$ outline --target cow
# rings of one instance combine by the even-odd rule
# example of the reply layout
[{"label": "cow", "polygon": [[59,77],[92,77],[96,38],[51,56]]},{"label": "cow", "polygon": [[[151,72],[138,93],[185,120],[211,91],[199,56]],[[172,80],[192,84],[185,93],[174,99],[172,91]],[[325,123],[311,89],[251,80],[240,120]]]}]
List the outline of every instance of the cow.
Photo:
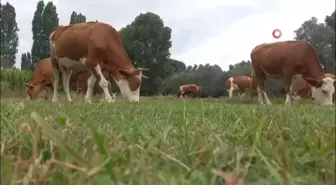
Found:
[{"label": "cow", "polygon": [[[293,92],[292,97],[294,100],[305,99],[311,97],[311,90],[309,86],[306,81],[301,78],[300,77],[299,82],[300,84],[298,90],[295,92]],[[325,72],[324,77],[329,77],[333,79],[336,79],[336,75],[330,73],[326,73]],[[333,102],[335,102],[336,98],[336,93],[334,93],[333,96]],[[335,88],[335,83],[334,86]]]},{"label": "cow", "polygon": [[186,85],[181,85],[179,88],[177,96],[180,98],[184,97],[184,95],[191,95],[191,97],[199,97],[197,98],[201,97],[201,87],[199,85],[195,84],[184,84]]},{"label": "cow", "polygon": [[229,99],[231,99],[234,91],[239,91],[239,92],[241,96],[245,94],[246,90],[251,89],[252,86],[252,82],[250,77],[244,76],[235,76],[233,77],[228,78],[226,83],[226,87],[229,94]]},{"label": "cow", "polygon": [[90,76],[87,81],[87,85],[88,87],[84,98],[86,102],[92,102],[92,91],[96,80],[103,91],[106,102],[114,102],[108,90],[109,83],[104,76],[101,69],[103,65],[113,78],[120,90],[122,96],[129,102],[139,102],[140,88],[142,81],[142,77],[148,78],[142,74],[142,72],[150,69],[140,68],[136,69],[133,65],[131,60],[123,47],[119,33],[111,25],[100,22],[86,22],[84,23],[79,23],[66,26],[58,26],[49,36],[50,56],[53,63],[53,86],[54,88],[52,102],[58,102],[58,90],[57,92],[60,77],[59,70],[63,75],[63,88],[67,99],[70,103],[72,100],[69,90],[69,80],[73,69],[81,69],[86,68],[90,70]]},{"label": "cow", "polygon": [[38,61],[37,60],[35,69],[33,70],[32,77],[31,81],[28,82],[24,84],[26,88],[27,98],[29,100],[34,100],[38,98],[41,88],[45,89],[46,91],[44,98],[46,101],[48,98],[49,91],[50,93],[52,89],[52,79],[53,75],[52,70],[53,70],[52,65],[50,58],[45,58],[43,59]]},{"label": "cow", "polygon": [[[325,78],[316,50],[309,44],[303,41],[279,41],[281,42],[265,43],[257,46],[251,51],[252,71],[251,75],[252,77],[252,87],[254,87],[254,82],[257,87],[258,101],[260,104],[264,104],[263,97],[264,96],[267,105],[271,105],[271,102],[268,97],[265,90],[265,80],[267,76],[273,78],[284,78],[286,97],[285,104],[291,103],[292,99],[292,80],[294,75],[302,75],[303,79],[307,82],[312,91],[312,96],[316,101],[317,104],[324,105],[332,105],[332,95],[335,90],[333,83],[336,80],[329,77]],[[251,92],[251,102],[254,95]]]},{"label": "cow", "polygon": [[[52,84],[53,72],[52,62],[51,62],[50,58],[44,58],[36,63],[36,66],[34,70],[33,69],[32,77],[31,81],[25,84],[25,85],[27,89],[27,99],[32,100],[34,100],[38,98],[41,88],[45,88],[46,89],[46,93],[44,97],[45,100],[48,100],[48,94],[52,92],[51,91],[53,86]],[[80,95],[85,93],[87,88],[87,79],[89,78],[90,74],[88,70],[87,69],[85,70],[75,70],[72,74],[70,80],[72,82],[76,82],[77,88],[77,94]],[[108,77],[105,70],[103,70],[104,75]],[[112,98],[115,99],[116,92],[115,94],[114,92]],[[95,87],[99,84],[96,82]]]}]

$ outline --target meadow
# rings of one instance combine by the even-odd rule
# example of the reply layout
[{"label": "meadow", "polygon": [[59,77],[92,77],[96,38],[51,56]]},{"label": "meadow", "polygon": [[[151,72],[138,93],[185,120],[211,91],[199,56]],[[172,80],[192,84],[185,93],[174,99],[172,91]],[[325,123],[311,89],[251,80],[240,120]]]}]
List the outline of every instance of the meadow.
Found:
[{"label": "meadow", "polygon": [[[264,106],[246,103],[242,100],[210,99],[193,99],[179,100],[175,98],[162,97],[144,98],[137,104],[130,104],[120,98],[113,104],[97,101],[89,105],[80,100],[69,103],[62,100],[57,103],[40,100],[33,102],[24,100],[1,98],[1,184],[8,185],[12,184],[89,185],[152,185],[239,185],[331,185],[335,183],[335,107],[319,107],[303,102],[287,106],[282,104],[284,100],[272,100],[274,106]],[[234,184],[235,178],[241,181]]]}]

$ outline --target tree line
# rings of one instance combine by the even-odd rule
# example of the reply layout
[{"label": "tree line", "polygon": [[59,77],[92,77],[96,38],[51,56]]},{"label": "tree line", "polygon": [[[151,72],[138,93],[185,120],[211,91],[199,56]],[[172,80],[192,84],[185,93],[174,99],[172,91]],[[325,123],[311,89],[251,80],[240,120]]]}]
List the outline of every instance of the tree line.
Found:
[{"label": "tree line", "polygon": [[[224,71],[217,65],[203,64],[186,66],[184,62],[171,58],[170,50],[172,46],[172,42],[171,38],[172,28],[166,26],[160,16],[151,12],[139,14],[132,22],[119,30],[119,33],[123,42],[123,46],[136,67],[145,67],[151,69],[145,73],[149,77],[143,84],[141,90],[143,95],[174,94],[180,85],[188,83],[195,83],[201,85],[206,95],[214,97],[219,97],[227,94],[225,87],[225,82],[230,76],[243,75],[250,76],[251,66],[251,61],[243,61],[230,65],[229,70]],[[325,72],[335,73],[336,62],[335,59],[335,11],[330,15],[326,15],[324,22],[318,22],[317,18],[313,17],[303,23],[294,31],[295,35],[294,40],[303,40],[309,43],[317,49],[321,63],[324,67]],[[46,3],[42,0],[37,3],[35,12],[32,21],[33,44],[31,50],[21,54],[21,70],[30,70],[34,69],[36,62],[41,59],[49,56],[48,37],[51,32],[59,25],[59,20],[56,6],[51,2]],[[1,59],[1,67],[8,68],[13,68],[18,50],[18,34],[19,28],[16,21],[15,7],[8,3],[1,4],[1,49],[0,53]],[[272,94],[284,94],[283,81],[270,79],[266,81],[267,85],[267,90]],[[69,24],[79,23],[87,21],[86,16],[81,13],[73,11],[69,19]]]}]

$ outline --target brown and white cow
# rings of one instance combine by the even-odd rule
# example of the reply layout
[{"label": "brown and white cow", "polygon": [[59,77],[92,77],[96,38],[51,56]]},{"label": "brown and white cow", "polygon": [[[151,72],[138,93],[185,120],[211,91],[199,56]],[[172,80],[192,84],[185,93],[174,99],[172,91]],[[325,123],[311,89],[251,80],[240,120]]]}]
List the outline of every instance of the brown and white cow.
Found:
[{"label": "brown and white cow", "polygon": [[229,94],[229,99],[231,99],[233,94],[233,92],[237,91],[240,92],[241,96],[245,94],[246,90],[251,89],[252,86],[252,82],[250,77],[244,76],[233,76],[235,77],[229,77],[226,83],[226,87]]},{"label": "brown and white cow", "polygon": [[[311,97],[311,90],[309,86],[306,81],[301,78],[299,78],[299,84],[300,84],[298,89],[295,93],[294,91],[292,97],[294,100],[305,99]],[[325,72],[324,77],[329,77],[333,79],[336,79],[336,75],[330,73],[326,73]],[[335,102],[336,98],[336,93],[334,93],[333,96],[333,102]],[[334,86],[335,88],[335,83]]]},{"label": "brown and white cow", "polygon": [[103,75],[101,68],[103,64],[110,73],[118,86],[123,97],[130,102],[139,102],[140,88],[142,81],[142,71],[149,70],[141,68],[135,69],[132,62],[123,47],[121,39],[118,32],[111,26],[107,24],[99,22],[86,22],[84,23],[79,23],[66,26],[59,26],[49,35],[50,49],[50,55],[53,63],[54,73],[53,72],[54,80],[53,82],[54,90],[52,101],[55,102],[58,100],[58,93],[59,71],[61,71],[63,75],[63,87],[68,101],[72,101],[69,90],[69,82],[72,70],[77,69],[88,68],[91,72],[91,74],[87,81],[88,87],[84,98],[86,102],[91,102],[93,87],[97,80],[104,93],[107,102],[114,102],[108,90],[109,83]]},{"label": "brown and white cow", "polygon": [[[257,46],[251,51],[252,69],[252,76],[255,80],[252,78],[253,82],[257,85],[258,100],[260,104],[264,104],[263,99],[263,95],[266,101],[266,104],[271,105],[271,102],[268,97],[265,90],[265,80],[267,76],[273,78],[284,78],[286,94],[286,99],[285,104],[290,103],[291,102],[292,88],[292,82],[293,76],[297,74],[302,75],[303,79],[308,83],[312,91],[312,96],[319,105],[332,105],[332,95],[335,90],[333,83],[335,80],[331,78],[325,78],[316,50],[309,44],[303,41],[282,41],[279,42],[263,44]],[[251,92],[251,101],[253,96]]]},{"label": "brown and white cow", "polygon": [[199,85],[195,84],[184,84],[186,85],[181,85],[179,88],[179,90],[177,96],[180,98],[185,97],[183,96],[189,94],[192,95],[192,97],[198,97],[198,99],[201,95],[201,87]]},{"label": "brown and white cow", "polygon": [[[52,84],[53,74],[53,70],[52,63],[50,59],[51,58],[44,58],[36,63],[36,66],[34,70],[33,69],[32,77],[31,81],[25,84],[25,85],[27,89],[27,97],[29,100],[33,100],[37,99],[40,93],[41,88],[45,88],[46,89],[46,93],[44,99],[46,100],[48,99],[48,95],[51,91],[53,86]],[[75,70],[72,74],[70,80],[72,82],[76,82],[77,88],[77,93],[78,95],[85,94],[87,87],[87,79],[89,78],[90,74],[88,69],[83,69],[85,70]],[[106,70],[102,70],[106,78],[108,76]],[[113,99],[115,99],[115,97],[116,93],[113,93]],[[98,84],[96,81],[95,88],[96,86],[97,88]]]}]

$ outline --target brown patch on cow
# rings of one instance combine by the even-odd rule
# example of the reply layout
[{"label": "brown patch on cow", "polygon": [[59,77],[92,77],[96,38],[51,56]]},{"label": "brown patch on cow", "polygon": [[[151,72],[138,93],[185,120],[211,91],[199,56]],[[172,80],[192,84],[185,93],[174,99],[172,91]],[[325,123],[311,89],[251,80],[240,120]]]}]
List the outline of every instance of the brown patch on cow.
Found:
[{"label": "brown patch on cow", "polygon": [[190,94],[194,97],[197,96],[195,97],[200,97],[201,95],[201,87],[199,85],[195,84],[184,84],[186,85],[182,85],[179,87],[178,96],[180,98],[184,97],[184,95],[189,94]]},{"label": "brown patch on cow", "polygon": [[[320,87],[323,83],[322,79],[324,75],[322,68],[319,62],[318,56],[316,50],[312,46],[307,43],[303,41],[283,41],[279,42],[262,44],[254,48],[251,53],[252,67],[254,75],[255,80],[255,84],[259,89],[258,91],[261,96],[261,100],[258,95],[259,102],[262,103],[262,95],[264,95],[267,104],[272,104],[269,100],[265,91],[265,81],[267,76],[273,78],[284,78],[286,94],[289,95],[291,94],[291,88],[293,76],[296,74],[301,74],[306,81],[313,87]],[[251,95],[252,98],[252,92]]]}]

